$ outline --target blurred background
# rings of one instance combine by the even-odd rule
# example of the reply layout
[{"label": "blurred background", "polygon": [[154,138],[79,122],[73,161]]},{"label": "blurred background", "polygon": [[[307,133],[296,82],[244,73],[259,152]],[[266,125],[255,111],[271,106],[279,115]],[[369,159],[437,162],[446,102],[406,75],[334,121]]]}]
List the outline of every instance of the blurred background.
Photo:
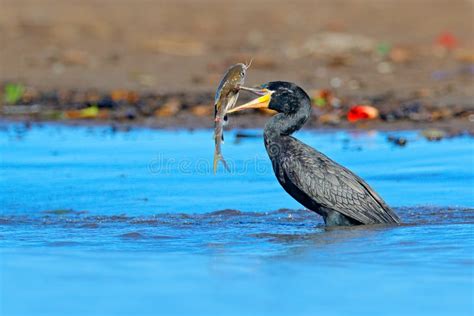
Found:
[{"label": "blurred background", "polygon": [[[474,4],[472,0],[367,1],[247,0],[224,2],[217,0],[156,0],[118,1],[2,0],[0,14],[1,54],[0,83],[21,83],[23,93],[9,97],[6,104],[23,104],[36,103],[76,109],[98,104],[100,108],[112,108],[118,104],[126,107],[114,115],[112,119],[138,119],[143,116],[150,117],[149,122],[159,124],[159,117],[173,117],[190,108],[193,115],[207,117],[194,125],[209,127],[213,94],[224,71],[233,63],[253,61],[247,80],[250,85],[275,80],[295,81],[309,91],[318,106],[349,106],[360,103],[396,108],[408,100],[422,101],[421,106],[453,106],[462,108],[450,113],[439,111],[430,117],[422,113],[423,121],[455,116],[472,107],[474,94],[473,84],[474,40],[473,34]],[[49,119],[82,117],[80,113],[42,113]],[[324,117],[319,123],[337,125],[343,115]],[[23,115],[26,109],[4,109],[4,115]],[[150,100],[143,97],[144,92],[159,94]],[[189,120],[173,121],[175,125],[190,125]],[[409,107],[409,112],[427,112]],[[101,118],[111,118],[108,114],[102,112]]]}]

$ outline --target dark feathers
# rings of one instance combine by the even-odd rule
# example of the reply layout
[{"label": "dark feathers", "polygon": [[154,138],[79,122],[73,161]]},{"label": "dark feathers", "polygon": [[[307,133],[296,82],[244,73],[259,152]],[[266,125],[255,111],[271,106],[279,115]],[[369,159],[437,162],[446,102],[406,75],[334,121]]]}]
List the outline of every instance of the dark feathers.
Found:
[{"label": "dark feathers", "polygon": [[279,155],[271,156],[277,178],[288,193],[308,208],[319,213],[325,217],[328,212],[336,211],[362,224],[391,223],[399,223],[400,219],[381,198],[366,182],[349,170],[333,161],[328,157],[305,144],[290,136],[278,139]]}]

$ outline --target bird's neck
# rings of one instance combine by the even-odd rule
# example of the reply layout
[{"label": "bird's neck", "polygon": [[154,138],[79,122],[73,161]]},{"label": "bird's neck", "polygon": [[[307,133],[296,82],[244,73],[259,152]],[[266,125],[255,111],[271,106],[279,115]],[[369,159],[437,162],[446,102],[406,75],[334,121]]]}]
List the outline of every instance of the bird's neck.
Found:
[{"label": "bird's neck", "polygon": [[301,107],[297,112],[289,114],[283,113],[279,113],[274,116],[269,120],[265,126],[264,132],[264,136],[266,140],[270,141],[275,141],[282,137],[286,137],[289,136],[299,129],[305,124],[308,119],[310,115],[310,108],[305,107]]}]

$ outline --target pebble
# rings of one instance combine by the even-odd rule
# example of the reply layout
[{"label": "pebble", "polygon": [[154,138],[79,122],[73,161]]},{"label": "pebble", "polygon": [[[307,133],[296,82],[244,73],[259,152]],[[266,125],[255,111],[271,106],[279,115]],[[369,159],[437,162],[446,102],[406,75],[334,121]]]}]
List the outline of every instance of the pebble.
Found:
[{"label": "pebble", "polygon": [[214,110],[214,108],[210,105],[198,105],[191,107],[191,112],[195,115],[201,117],[207,116],[211,116]]},{"label": "pebble", "polygon": [[446,132],[442,131],[444,130],[434,129],[426,129],[421,132],[421,134],[429,141],[439,141],[445,137],[446,136]]},{"label": "pebble", "polygon": [[179,111],[181,106],[181,101],[175,98],[171,98],[173,99],[168,100],[163,106],[157,109],[154,113],[156,117],[168,117],[176,115]]},{"label": "pebble", "polygon": [[387,137],[388,141],[398,146],[403,147],[407,144],[407,139],[403,137],[391,136],[393,135]]}]

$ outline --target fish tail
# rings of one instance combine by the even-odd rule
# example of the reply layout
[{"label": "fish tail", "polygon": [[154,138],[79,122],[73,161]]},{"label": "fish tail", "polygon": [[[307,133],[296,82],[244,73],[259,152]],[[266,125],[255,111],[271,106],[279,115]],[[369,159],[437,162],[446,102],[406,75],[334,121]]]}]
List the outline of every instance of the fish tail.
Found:
[{"label": "fish tail", "polygon": [[227,163],[221,154],[215,153],[214,152],[213,166],[213,170],[214,174],[216,174],[218,165],[218,162],[221,161],[223,165],[228,172],[230,172],[230,170]]},{"label": "fish tail", "polygon": [[227,172],[230,172],[230,168],[228,167],[227,163],[223,157],[221,155],[219,158],[225,168]]},{"label": "fish tail", "polygon": [[213,164],[213,173],[216,174],[217,170],[218,161],[219,159],[219,155],[216,153],[214,153]]}]

